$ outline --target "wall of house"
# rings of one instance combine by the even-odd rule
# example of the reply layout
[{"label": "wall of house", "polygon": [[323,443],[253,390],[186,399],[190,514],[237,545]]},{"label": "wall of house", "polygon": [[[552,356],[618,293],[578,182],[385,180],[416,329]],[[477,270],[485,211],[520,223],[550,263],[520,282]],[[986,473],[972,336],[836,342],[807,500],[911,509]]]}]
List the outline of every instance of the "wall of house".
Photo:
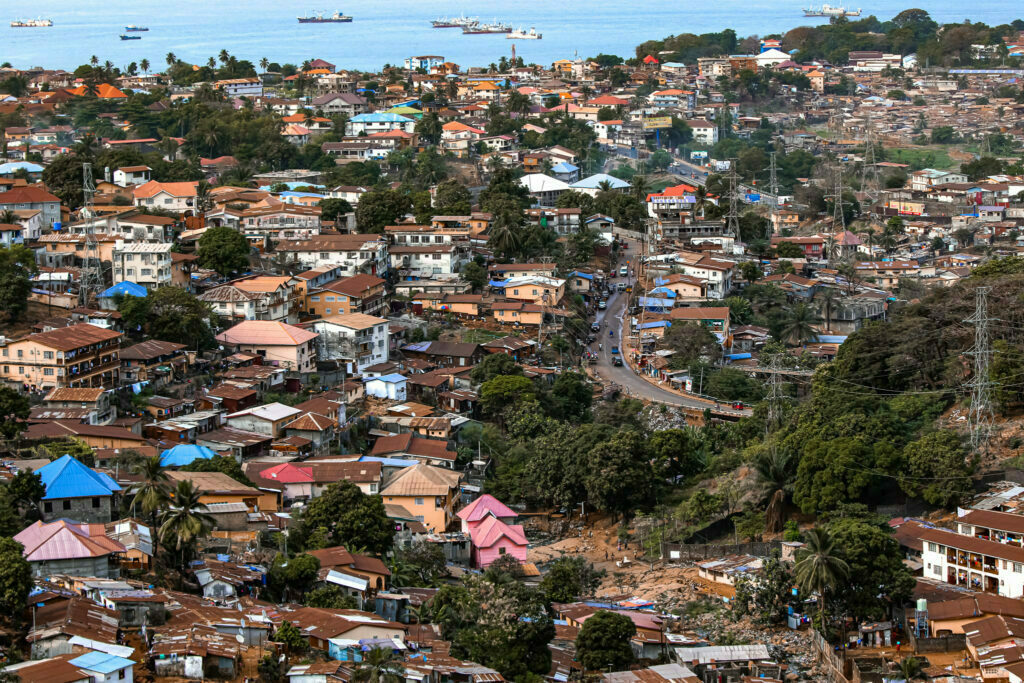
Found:
[{"label": "wall of house", "polygon": [[[42,501],[42,508],[43,520],[48,521],[63,518],[80,522],[95,523],[105,523],[111,521],[112,517],[111,510],[111,496],[100,496],[98,497],[72,498],[49,500]],[[99,504],[94,506],[94,499]]]},{"label": "wall of house", "polygon": [[30,562],[34,576],[45,577],[61,574],[113,579],[119,577],[119,567],[115,564],[111,564],[108,560],[108,555],[92,558],[75,558],[35,562]]},{"label": "wall of house", "polygon": [[476,565],[482,568],[487,566],[495,561],[504,554],[512,555],[522,563],[526,562],[527,558],[527,548],[514,544],[508,537],[503,537],[493,546],[486,548],[475,548]]},{"label": "wall of house", "polygon": [[[387,503],[393,503],[403,506],[414,516],[421,519],[425,526],[434,531],[439,532],[445,532],[449,515],[447,513],[446,509],[435,505],[435,496],[385,496]],[[448,507],[450,510],[450,499]]]}]

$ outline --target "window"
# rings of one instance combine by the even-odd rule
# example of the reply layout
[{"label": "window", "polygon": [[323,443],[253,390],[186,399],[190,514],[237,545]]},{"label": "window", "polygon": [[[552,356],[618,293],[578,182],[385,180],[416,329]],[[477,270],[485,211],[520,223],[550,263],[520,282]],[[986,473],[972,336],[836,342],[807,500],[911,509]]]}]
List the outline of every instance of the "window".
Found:
[{"label": "window", "polygon": [[44,351],[43,354],[43,358],[49,360],[54,358],[54,352],[52,351]]},{"label": "window", "polygon": [[50,502],[45,502],[44,505],[44,512],[49,513],[53,512],[52,503]]},{"label": "window", "polygon": [[54,368],[47,367],[43,369],[43,374],[47,376],[51,376],[54,375]]},{"label": "window", "polygon": [[424,500],[422,497],[419,497],[415,498],[414,503],[416,505],[422,505],[424,504]]},{"label": "window", "polygon": [[1016,573],[1022,573],[1022,570],[1024,570],[1024,565],[1023,567],[1021,563],[1014,563],[1013,566],[1013,572]]},{"label": "window", "polygon": [[99,508],[100,506],[100,498],[98,497],[93,497],[91,501],[92,503],[92,507],[95,508]]},{"label": "window", "polygon": [[71,509],[71,501],[66,499],[62,501],[62,509],[66,511]]},{"label": "window", "polygon": [[328,302],[332,302],[335,301],[335,297],[333,296],[328,295],[327,297],[326,295],[324,300]]},{"label": "window", "polygon": [[502,547],[500,547],[498,553],[499,551],[499,555],[502,556],[506,554],[506,548]]},{"label": "window", "polygon": [[325,308],[324,310],[325,314],[331,314],[331,308]]},{"label": "window", "polygon": [[312,302],[318,302],[321,300],[320,299],[319,295],[315,295],[310,297]]}]

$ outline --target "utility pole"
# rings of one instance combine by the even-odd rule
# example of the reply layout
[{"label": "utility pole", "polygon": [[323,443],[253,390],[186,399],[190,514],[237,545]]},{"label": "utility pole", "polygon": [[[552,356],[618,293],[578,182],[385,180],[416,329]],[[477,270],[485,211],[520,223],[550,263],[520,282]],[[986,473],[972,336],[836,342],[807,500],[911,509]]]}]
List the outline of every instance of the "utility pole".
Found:
[{"label": "utility pole", "polygon": [[989,376],[990,365],[993,353],[989,328],[989,324],[993,319],[988,316],[987,296],[992,287],[980,286],[975,289],[975,313],[964,321],[975,326],[975,345],[965,354],[973,358],[972,378],[967,384],[971,389],[971,401],[968,419],[972,455],[980,452],[987,453],[993,418],[991,399],[991,382]]},{"label": "utility pole", "polygon": [[88,308],[92,294],[98,294],[102,284],[101,277],[101,265],[98,246],[94,230],[94,196],[96,191],[90,163],[86,161],[83,165],[83,206],[79,214],[85,217],[85,251],[79,286],[79,305]]},{"label": "utility pole", "polygon": [[738,239],[740,235],[738,210],[739,198],[737,187],[738,177],[736,170],[737,159],[729,159],[730,164],[728,178],[729,183],[728,198],[729,206],[726,218],[725,235]]}]

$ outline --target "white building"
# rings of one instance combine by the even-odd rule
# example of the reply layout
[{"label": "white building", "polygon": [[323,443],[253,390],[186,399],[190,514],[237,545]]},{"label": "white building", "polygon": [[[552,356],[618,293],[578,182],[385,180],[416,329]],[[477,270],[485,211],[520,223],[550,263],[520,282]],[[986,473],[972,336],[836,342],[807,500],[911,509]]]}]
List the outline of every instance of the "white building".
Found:
[{"label": "white building", "polygon": [[392,113],[378,112],[357,115],[351,118],[346,124],[346,136],[357,136],[361,133],[370,134],[383,131],[400,130],[410,134],[414,133],[416,120]]},{"label": "white building", "polygon": [[530,173],[523,176],[519,181],[522,186],[526,187],[533,200],[535,206],[548,207],[553,207],[559,195],[570,189],[570,185],[564,181],[539,173]]},{"label": "white building", "polygon": [[694,142],[703,145],[710,146],[714,145],[718,142],[719,136],[718,128],[715,124],[702,119],[695,119],[686,122],[693,131]]},{"label": "white building", "polygon": [[142,165],[136,166],[121,167],[114,171],[113,178],[114,184],[120,187],[125,187],[144,184],[151,179],[151,173],[152,169],[147,166]]},{"label": "white building", "polygon": [[227,79],[214,82],[214,87],[221,90],[229,97],[258,97],[263,95],[263,84],[261,79],[257,77],[246,77],[248,78]]},{"label": "white building", "polygon": [[372,234],[345,234],[341,235],[321,235],[299,240],[283,240],[276,246],[276,252],[281,254],[287,263],[297,263],[309,269],[325,266],[337,266],[342,268],[341,275],[348,276],[360,273],[367,273],[383,277],[388,268],[388,246],[383,236]]},{"label": "white building", "polygon": [[988,510],[971,510],[957,519],[957,531],[935,528],[924,528],[919,533],[922,549],[923,577],[964,587],[975,591],[992,593],[1011,598],[1022,598],[1024,592],[1024,516]]},{"label": "white building", "polygon": [[191,212],[195,206],[198,182],[173,182],[163,183],[151,180],[133,189],[134,202],[135,206],[151,208],[159,208],[178,213]]},{"label": "white building", "polygon": [[318,339],[318,357],[325,360],[345,360],[347,367],[347,372],[353,374],[361,374],[367,367],[388,361],[389,345],[389,325],[386,319],[358,313],[332,315],[312,322],[312,329],[320,335]]},{"label": "white building", "polygon": [[396,373],[376,377],[364,378],[364,388],[366,396],[371,396],[393,400],[402,401],[406,401],[407,389],[407,378]]},{"label": "white building", "polygon": [[150,288],[170,285],[172,281],[171,243],[128,243],[118,240],[112,253],[113,269],[113,283],[117,284],[123,281],[129,281]]},{"label": "white building", "polygon": [[428,71],[432,68],[443,65],[445,58],[439,55],[426,55],[410,57],[405,60],[405,68],[410,70],[421,69]]}]

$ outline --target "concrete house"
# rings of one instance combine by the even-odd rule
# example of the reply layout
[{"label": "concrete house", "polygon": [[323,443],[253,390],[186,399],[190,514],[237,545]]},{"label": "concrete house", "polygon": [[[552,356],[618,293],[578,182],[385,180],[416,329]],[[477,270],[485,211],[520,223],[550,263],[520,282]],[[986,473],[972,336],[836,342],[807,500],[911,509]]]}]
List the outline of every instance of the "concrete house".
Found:
[{"label": "concrete house", "polygon": [[46,489],[42,502],[42,512],[45,519],[69,519],[81,522],[94,523],[105,523],[111,521],[114,495],[123,489],[108,475],[90,469],[69,454],[64,456],[44,466],[37,471]]},{"label": "concrete house", "polygon": [[226,346],[230,346],[236,351],[245,351],[255,353],[264,358],[264,362],[301,373],[315,371],[316,349],[315,341],[318,334],[277,321],[246,320],[217,335],[216,339]]},{"label": "concrete house", "polygon": [[234,429],[268,435],[276,438],[282,435],[284,426],[302,414],[301,410],[279,403],[272,403],[253,407],[227,415],[227,426]]},{"label": "concrete house", "polygon": [[407,396],[407,379],[405,376],[395,373],[375,377],[365,378],[363,379],[366,395],[398,401],[405,401]]},{"label": "concrete house", "polygon": [[454,505],[461,477],[460,473],[448,469],[435,467],[423,464],[418,464],[411,467],[407,467],[394,476],[382,490],[381,495],[385,503],[401,506],[407,510],[430,530],[439,533],[446,531],[450,522],[454,520]]},{"label": "concrete house", "polygon": [[24,546],[24,556],[32,568],[34,575],[43,577],[61,574],[76,576],[86,576],[111,579],[119,577],[119,565],[114,556],[125,551],[125,547],[120,543],[107,537],[103,524],[76,524],[63,519],[52,523],[37,521],[13,537]]}]

